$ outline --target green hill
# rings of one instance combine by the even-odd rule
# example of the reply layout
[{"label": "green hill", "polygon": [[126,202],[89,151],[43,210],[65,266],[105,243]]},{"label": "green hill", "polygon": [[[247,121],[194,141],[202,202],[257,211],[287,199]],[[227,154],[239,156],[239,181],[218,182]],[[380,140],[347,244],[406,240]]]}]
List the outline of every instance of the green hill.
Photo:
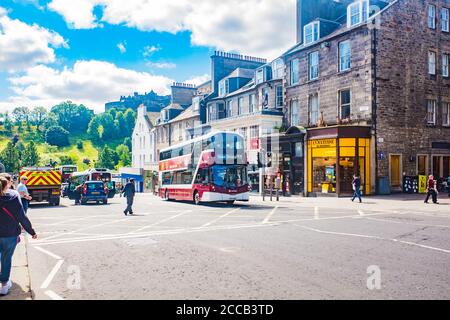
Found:
[{"label": "green hill", "polygon": [[[76,165],[78,166],[79,170],[85,170],[94,165],[94,162],[98,159],[99,149],[103,146],[95,146],[90,140],[81,136],[79,137],[74,137],[71,141],[71,145],[63,148],[59,148],[55,146],[51,146],[46,143],[37,143],[37,148],[39,153],[40,161],[39,165],[45,165],[49,163],[49,160],[60,162],[60,158],[63,156],[68,156],[75,160]],[[0,150],[3,150],[11,139],[4,136],[0,136]],[[77,149],[77,141],[83,141],[83,149]],[[91,161],[91,165],[83,164],[83,159],[88,159]],[[29,141],[23,139],[23,143],[28,143]]]}]

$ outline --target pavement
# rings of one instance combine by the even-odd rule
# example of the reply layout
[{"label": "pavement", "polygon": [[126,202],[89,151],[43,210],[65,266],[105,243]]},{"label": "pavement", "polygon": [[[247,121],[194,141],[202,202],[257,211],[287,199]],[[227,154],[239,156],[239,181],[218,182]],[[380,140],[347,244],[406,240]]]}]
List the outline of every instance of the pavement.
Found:
[{"label": "pavement", "polygon": [[195,206],[188,202],[164,201],[147,193],[136,196],[133,216],[124,217],[124,198],[115,198],[107,205],[76,206],[65,198],[60,207],[32,206],[29,215],[40,240],[28,239],[29,279],[26,270],[27,263],[23,241],[16,253],[13,280],[17,286],[6,299],[26,299],[31,296],[29,288],[30,280],[34,300],[122,299],[170,299],[368,299],[450,299],[450,280],[448,276],[450,261],[450,199],[442,195],[440,205],[424,204],[422,195],[398,195],[364,198],[362,204],[350,202],[349,198],[305,198],[299,197],[281,198],[279,202],[262,201],[261,197],[252,196],[250,203],[238,203],[233,206],[221,204]]},{"label": "pavement", "polygon": [[22,241],[17,246],[14,254],[12,267],[11,274],[11,280],[13,284],[8,296],[4,297],[0,297],[0,301],[5,300],[32,300],[32,296],[30,279],[28,266],[27,249],[27,243],[28,241],[24,235],[21,236]]}]

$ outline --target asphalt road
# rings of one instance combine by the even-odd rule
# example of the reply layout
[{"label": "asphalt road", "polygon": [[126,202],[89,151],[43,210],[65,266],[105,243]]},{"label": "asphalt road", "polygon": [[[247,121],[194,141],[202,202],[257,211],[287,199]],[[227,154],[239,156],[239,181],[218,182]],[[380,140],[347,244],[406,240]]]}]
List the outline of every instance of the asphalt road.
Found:
[{"label": "asphalt road", "polygon": [[421,200],[409,199],[405,201],[370,197],[364,204],[351,203],[348,199],[291,199],[279,203],[263,202],[257,199],[234,206],[223,205],[195,206],[189,203],[166,202],[150,195],[138,195],[135,204],[135,216],[123,216],[124,198],[115,198],[107,205],[76,206],[64,198],[61,207],[32,206],[28,214],[40,236],[38,241],[28,240],[28,254],[32,287],[35,299],[450,299],[450,200],[441,200],[440,206],[426,205]]}]

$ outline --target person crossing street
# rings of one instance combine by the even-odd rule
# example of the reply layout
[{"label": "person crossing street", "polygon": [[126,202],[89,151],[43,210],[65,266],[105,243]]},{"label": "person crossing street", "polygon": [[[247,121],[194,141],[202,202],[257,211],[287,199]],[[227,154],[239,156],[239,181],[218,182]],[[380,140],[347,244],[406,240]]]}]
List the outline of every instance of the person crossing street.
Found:
[{"label": "person crossing street", "polygon": [[124,212],[124,213],[127,217],[128,214],[133,215],[133,211],[132,207],[134,200],[135,192],[136,194],[134,179],[130,179],[123,189],[122,193],[123,193],[127,200],[127,206]]}]

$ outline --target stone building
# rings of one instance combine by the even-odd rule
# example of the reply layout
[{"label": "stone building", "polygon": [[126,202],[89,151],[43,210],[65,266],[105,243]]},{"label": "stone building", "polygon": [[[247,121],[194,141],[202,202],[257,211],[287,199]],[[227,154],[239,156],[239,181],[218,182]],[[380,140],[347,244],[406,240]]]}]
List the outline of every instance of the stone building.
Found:
[{"label": "stone building", "polygon": [[[282,126],[283,115],[282,111],[283,103],[283,92],[282,81],[284,70],[283,60],[278,59],[272,63],[267,63],[264,59],[224,53],[220,53],[212,56],[213,81],[213,85],[216,89],[206,103],[206,115],[203,126],[208,131],[231,131],[240,133],[244,138],[248,163],[249,176],[254,192],[260,192],[264,176],[264,172],[258,165],[259,154],[262,148],[261,137],[269,135]],[[224,66],[231,66],[225,71],[223,70]],[[232,66],[236,68],[231,70]]]},{"label": "stone building", "polygon": [[170,96],[161,96],[157,94],[153,91],[149,92],[151,93],[140,94],[136,92],[132,95],[128,96],[121,96],[119,101],[109,102],[105,104],[105,112],[113,108],[124,109],[130,108],[136,111],[141,104],[145,105],[148,112],[159,112],[166,106],[170,103]]},{"label": "stone building", "polygon": [[[302,126],[307,128],[307,139],[305,180],[307,184],[306,193],[314,195],[326,193],[344,195],[352,192],[351,182],[353,173],[361,174],[364,193],[401,190],[404,176],[425,175],[432,172],[438,177],[449,175],[450,139],[448,57],[450,50],[448,27],[449,0],[402,0],[382,1],[378,0],[336,1],[298,0],[298,33],[301,41],[282,56],[287,67],[284,80],[285,90],[285,121],[288,126]],[[334,10],[332,16],[325,6],[333,6]]]}]

